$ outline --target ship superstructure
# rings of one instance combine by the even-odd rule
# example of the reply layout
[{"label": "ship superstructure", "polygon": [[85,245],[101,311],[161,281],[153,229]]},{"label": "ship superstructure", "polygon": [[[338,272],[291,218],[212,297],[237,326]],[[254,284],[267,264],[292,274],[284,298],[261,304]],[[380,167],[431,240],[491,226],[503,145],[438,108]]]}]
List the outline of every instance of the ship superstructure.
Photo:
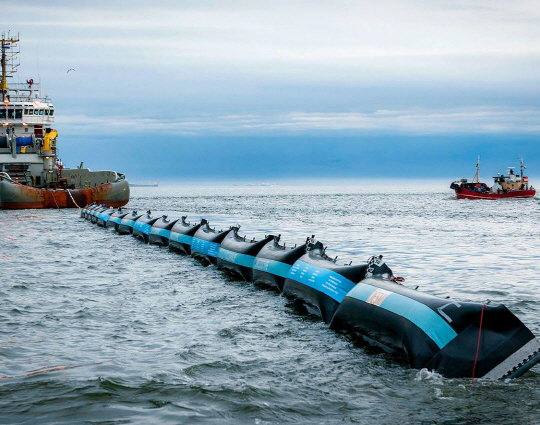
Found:
[{"label": "ship superstructure", "polygon": [[[72,201],[67,203],[67,207],[77,204],[75,195],[79,197],[80,202],[84,204],[87,199],[93,199],[99,191],[97,199],[113,205],[127,204],[129,197],[129,186],[123,175],[112,171],[92,171],[82,165],[76,169],[65,168],[58,156],[57,142],[58,132],[52,128],[55,116],[55,108],[50,98],[42,93],[40,82],[29,79],[22,83],[15,83],[11,81],[19,65],[19,37],[3,33],[1,40],[1,65],[2,73],[0,85],[2,101],[0,109],[0,207],[9,208],[33,208],[62,207],[55,195],[52,205],[48,205],[49,194],[28,191],[22,196],[13,197],[13,193],[24,192],[23,188],[16,189],[7,183],[31,188],[52,191],[64,190]],[[113,184],[123,182],[119,187],[99,188],[106,184]],[[58,199],[62,199],[63,195],[59,194]],[[115,189],[121,189],[121,194]],[[94,193],[87,192],[92,189]],[[73,193],[68,190],[78,191]]]},{"label": "ship superstructure", "polygon": [[3,35],[1,40],[2,46],[2,77],[0,87],[2,94],[2,105],[0,112],[0,171],[6,173],[14,180],[24,184],[36,187],[43,187],[56,184],[58,180],[58,169],[56,145],[57,132],[49,127],[54,123],[54,106],[50,98],[42,96],[40,83],[30,79],[23,83],[8,83],[8,78],[17,72],[18,62],[18,37],[7,36]]}]

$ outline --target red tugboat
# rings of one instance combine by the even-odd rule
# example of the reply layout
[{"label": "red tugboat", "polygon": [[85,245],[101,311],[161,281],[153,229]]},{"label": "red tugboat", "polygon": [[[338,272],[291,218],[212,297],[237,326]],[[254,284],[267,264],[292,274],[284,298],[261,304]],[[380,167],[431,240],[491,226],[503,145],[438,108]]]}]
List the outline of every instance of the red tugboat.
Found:
[{"label": "red tugboat", "polygon": [[498,174],[494,179],[494,183],[491,188],[485,183],[479,182],[479,166],[480,158],[478,158],[476,175],[474,181],[470,182],[466,179],[457,180],[452,183],[450,188],[455,190],[456,195],[458,199],[490,199],[513,198],[530,198],[534,197],[536,192],[534,188],[529,184],[528,177],[524,176],[523,173],[525,166],[522,159],[520,159],[520,174],[519,176],[514,173],[514,167],[508,167],[507,175],[502,175]]}]

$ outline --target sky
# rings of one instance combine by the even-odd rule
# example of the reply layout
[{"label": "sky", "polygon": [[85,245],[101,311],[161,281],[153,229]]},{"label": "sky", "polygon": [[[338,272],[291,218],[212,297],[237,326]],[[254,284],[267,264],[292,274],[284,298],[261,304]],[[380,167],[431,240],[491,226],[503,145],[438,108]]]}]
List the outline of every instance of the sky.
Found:
[{"label": "sky", "polygon": [[132,181],[150,179],[226,179],[276,180],[313,175],[320,179],[378,177],[407,178],[472,176],[478,154],[487,179],[524,156],[532,175],[540,175],[540,9],[535,1],[376,1],[242,1],[56,1],[39,2],[23,0],[2,4],[2,29],[20,33],[21,65],[15,82],[37,77],[55,104],[61,157],[69,167],[82,162],[94,169],[113,169],[126,173]]}]

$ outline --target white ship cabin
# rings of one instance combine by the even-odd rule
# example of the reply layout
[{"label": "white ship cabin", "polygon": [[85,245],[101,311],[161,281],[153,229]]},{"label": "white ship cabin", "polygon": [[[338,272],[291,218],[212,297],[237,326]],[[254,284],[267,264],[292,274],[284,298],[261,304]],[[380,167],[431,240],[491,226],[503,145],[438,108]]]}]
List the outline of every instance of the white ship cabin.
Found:
[{"label": "white ship cabin", "polygon": [[0,109],[0,121],[3,125],[0,129],[0,135],[6,135],[6,129],[11,128],[15,136],[28,136],[34,134],[37,139],[43,137],[43,127],[48,127],[54,123],[54,107],[51,101],[47,96],[42,97],[39,84],[35,84],[30,79],[26,84],[22,83],[11,83],[9,89],[9,101],[4,104]]}]

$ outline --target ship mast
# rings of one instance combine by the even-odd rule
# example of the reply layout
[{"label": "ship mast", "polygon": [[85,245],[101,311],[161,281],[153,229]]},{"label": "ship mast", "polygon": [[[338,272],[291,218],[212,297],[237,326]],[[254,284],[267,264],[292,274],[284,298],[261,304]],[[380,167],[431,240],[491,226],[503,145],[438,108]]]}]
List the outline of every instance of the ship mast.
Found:
[{"label": "ship mast", "polygon": [[476,172],[476,183],[479,183],[479,168],[480,156],[478,156],[478,160],[476,166],[477,171]]},{"label": "ship mast", "polygon": [[524,166],[524,162],[522,156],[520,159],[520,176],[522,181],[523,179],[523,171],[526,167]]},{"label": "ship mast", "polygon": [[12,37],[8,34],[7,38],[3,32],[1,42],[1,55],[2,77],[0,85],[0,89],[2,92],[2,101],[5,103],[9,103],[9,89],[7,83],[6,50],[12,47],[12,44],[17,43],[20,39],[17,37]]}]

